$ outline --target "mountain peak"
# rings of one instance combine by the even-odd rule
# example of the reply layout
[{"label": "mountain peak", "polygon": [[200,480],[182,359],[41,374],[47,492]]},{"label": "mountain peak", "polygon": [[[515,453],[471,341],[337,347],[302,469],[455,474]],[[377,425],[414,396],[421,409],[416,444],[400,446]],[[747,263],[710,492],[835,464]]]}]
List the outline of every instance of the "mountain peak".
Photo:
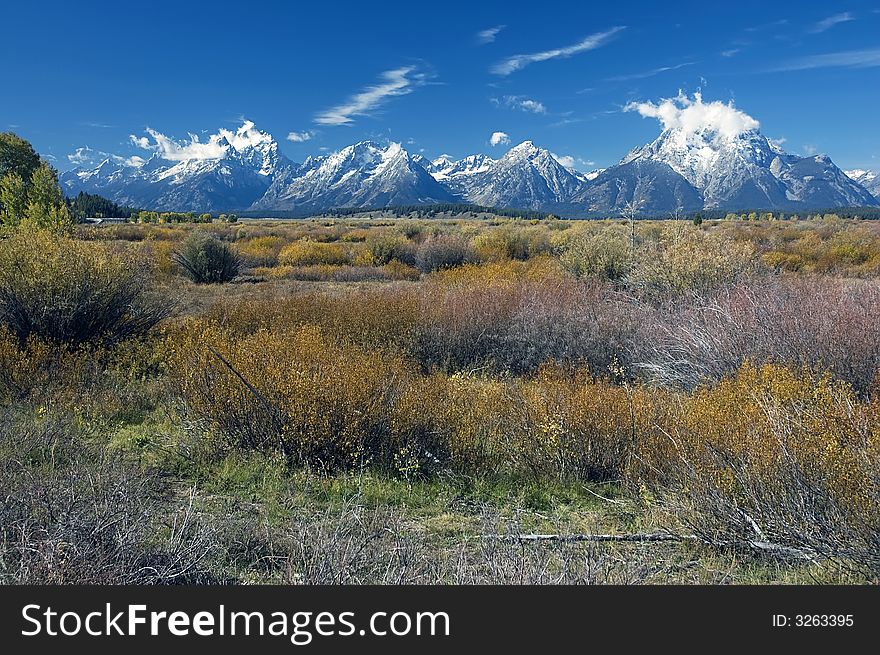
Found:
[{"label": "mountain peak", "polygon": [[534,143],[530,140],[526,140],[508,150],[508,154],[513,153],[525,153],[529,154],[540,151],[540,149],[536,147]]}]

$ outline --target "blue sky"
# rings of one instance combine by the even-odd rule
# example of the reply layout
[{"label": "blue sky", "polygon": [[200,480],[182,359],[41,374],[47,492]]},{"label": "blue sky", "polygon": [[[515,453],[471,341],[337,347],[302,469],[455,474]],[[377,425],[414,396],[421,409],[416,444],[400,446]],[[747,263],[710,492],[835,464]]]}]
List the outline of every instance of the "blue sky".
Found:
[{"label": "blue sky", "polygon": [[668,2],[546,3],[464,2],[423,3],[163,2],[145,3],[7,2],[0,51],[5,77],[0,96],[0,129],[19,132],[62,171],[106,153],[147,157],[159,137],[187,143],[195,133],[202,142],[221,129],[234,130],[246,118],[278,138],[284,152],[296,161],[364,139],[400,141],[410,152],[461,157],[478,151],[497,156],[511,145],[529,138],[585,170],[615,163],[631,148],[654,139],[662,127],[655,119],[622,109],[630,102],[650,102],[700,91],[704,101],[730,102],[759,122],[765,135],[784,140],[784,148],[796,154],[827,153],[843,168],[880,168],[880,2]]}]

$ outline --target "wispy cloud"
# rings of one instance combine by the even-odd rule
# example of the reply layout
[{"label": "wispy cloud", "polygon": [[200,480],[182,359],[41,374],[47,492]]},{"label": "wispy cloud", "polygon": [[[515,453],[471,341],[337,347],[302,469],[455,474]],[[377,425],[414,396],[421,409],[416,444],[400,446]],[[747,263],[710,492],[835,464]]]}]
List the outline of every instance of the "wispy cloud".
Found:
[{"label": "wispy cloud", "polygon": [[491,101],[498,106],[502,106],[523,111],[528,113],[543,114],[547,113],[546,107],[542,102],[519,95],[508,95],[501,98],[492,98]]},{"label": "wispy cloud", "polygon": [[477,33],[476,37],[478,44],[487,44],[495,41],[497,36],[507,25],[499,25],[483,30]]},{"label": "wispy cloud", "polygon": [[86,121],[79,124],[86,127],[94,128],[98,128],[105,129],[117,127],[115,125],[107,124],[99,122],[91,121]]},{"label": "wispy cloud", "polygon": [[553,128],[557,127],[561,127],[572,124],[580,123],[585,121],[585,118],[577,117],[566,117],[552,123],[547,126]]},{"label": "wispy cloud", "polygon": [[310,140],[314,137],[314,133],[310,131],[296,132],[291,131],[287,136],[287,140],[297,143],[305,142]]},{"label": "wispy cloud", "polygon": [[818,22],[807,31],[810,33],[820,33],[828,30],[839,24],[855,20],[855,18],[853,14],[849,12],[843,12],[828,17]]},{"label": "wispy cloud", "polygon": [[637,73],[606,78],[606,81],[618,82],[627,81],[652,77],[665,72],[681,69],[681,68],[694,65],[697,62],[686,62],[672,66],[665,66],[652,69],[648,71]]},{"label": "wispy cloud", "polygon": [[606,44],[625,28],[625,26],[617,26],[605,31],[595,33],[574,44],[569,46],[528,54],[520,54],[509,57],[497,63],[490,69],[494,74],[506,76],[524,68],[531,64],[558,58],[566,58],[576,54],[596,49]]},{"label": "wispy cloud", "polygon": [[143,158],[135,155],[127,158],[117,155],[113,155],[103,151],[90,148],[89,146],[76,148],[74,152],[66,155],[69,162],[79,167],[93,166],[106,159],[110,159],[119,164],[137,167],[141,166],[144,162]]},{"label": "wispy cloud", "polygon": [[789,19],[786,18],[745,28],[744,32],[751,33],[759,32],[776,27],[780,27],[789,24]]},{"label": "wispy cloud", "polygon": [[327,109],[319,113],[314,119],[317,124],[335,126],[352,124],[355,116],[365,116],[382,104],[387,98],[409,94],[416,87],[423,85],[426,80],[426,74],[417,71],[416,66],[407,66],[382,72],[380,83],[369,87],[351,97],[344,103]]},{"label": "wispy cloud", "polygon": [[491,134],[489,141],[490,145],[495,146],[500,145],[507,145],[511,142],[508,134],[504,132],[500,131],[496,131]]},{"label": "wispy cloud", "polygon": [[93,149],[87,146],[77,148],[74,152],[67,155],[67,159],[73,164],[78,165],[90,164],[107,156],[107,153]]},{"label": "wispy cloud", "polygon": [[731,49],[724,50],[720,53],[722,57],[728,58],[732,57],[741,52],[742,48],[729,48]]},{"label": "wispy cloud", "polygon": [[789,60],[769,70],[769,72],[783,72],[821,68],[868,68],[880,66],[880,48],[873,49],[844,51],[801,57]]},{"label": "wispy cloud", "polygon": [[811,144],[804,144],[803,149],[804,153],[809,156],[815,155],[817,152],[817,147]]}]

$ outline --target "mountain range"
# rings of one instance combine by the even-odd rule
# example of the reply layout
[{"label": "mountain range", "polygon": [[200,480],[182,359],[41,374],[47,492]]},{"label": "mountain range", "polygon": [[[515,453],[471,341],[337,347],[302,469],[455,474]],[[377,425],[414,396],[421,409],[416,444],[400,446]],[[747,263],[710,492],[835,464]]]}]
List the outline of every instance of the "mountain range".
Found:
[{"label": "mountain range", "polygon": [[711,129],[686,130],[676,127],[666,129],[652,143],[633,149],[616,165],[587,174],[565,167],[551,152],[525,140],[496,160],[480,153],[457,160],[444,156],[431,160],[419,154],[410,154],[399,143],[381,144],[367,140],[296,164],[283,155],[273,137],[247,122],[236,132],[212,137],[210,152],[187,158],[179,152],[156,151],[147,161],[109,157],[96,166],[65,171],[60,180],[68,195],[81,191],[100,194],[120,204],[162,211],[263,211],[305,216],[340,208],[374,208],[407,205],[465,202],[486,206],[546,211],[568,216],[618,213],[630,204],[643,213],[689,212],[703,209],[800,211],[835,207],[880,205],[880,179],[872,171],[842,171],[825,154],[803,157],[787,153],[755,128],[732,134]]}]

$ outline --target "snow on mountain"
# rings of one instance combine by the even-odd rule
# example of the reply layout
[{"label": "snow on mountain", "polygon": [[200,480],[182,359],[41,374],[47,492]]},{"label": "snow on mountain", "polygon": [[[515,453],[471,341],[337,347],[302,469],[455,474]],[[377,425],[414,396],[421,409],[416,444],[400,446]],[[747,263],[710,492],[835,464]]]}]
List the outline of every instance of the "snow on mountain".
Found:
[{"label": "snow on mountain", "polygon": [[446,185],[458,195],[470,202],[480,205],[529,209],[547,208],[557,204],[567,202],[580,187],[581,181],[553,157],[549,151],[535,146],[531,141],[525,141],[511,149],[497,161],[482,155],[472,155],[456,162],[449,162],[432,175],[436,180]]},{"label": "snow on mountain", "polygon": [[293,166],[281,152],[272,136],[255,128],[252,122],[246,121],[234,132],[222,129],[205,144],[197,144],[211,147],[199,149],[190,156],[185,147],[181,148],[158,133],[150,132],[156,141],[152,157],[141,165],[131,165],[118,158],[106,159],[93,169],[75,169],[62,174],[60,181],[67,193],[72,194],[82,191],[101,194],[117,203],[163,211],[214,211],[244,209],[263,196],[277,173]]},{"label": "snow on mountain", "polygon": [[[620,162],[621,166],[638,161],[652,161],[665,164],[701,193],[705,208],[752,209],[791,209],[876,204],[876,200],[850,179],[825,156],[804,157],[788,154],[760,132],[758,121],[728,103],[712,102],[704,103],[698,92],[692,99],[681,94],[658,102],[631,103],[624,109],[660,120],[664,128],[656,141],[632,151]],[[657,211],[671,208],[656,206]]]},{"label": "snow on mountain", "polygon": [[454,202],[460,199],[439,183],[396,142],[384,147],[370,140],[349,146],[327,156],[310,158],[299,167],[275,179],[263,197],[253,204],[254,209],[314,212],[333,208],[354,207],[368,208],[384,206]]},{"label": "snow on mountain", "polygon": [[880,176],[875,171],[869,170],[853,169],[855,170],[843,171],[847,176],[862,186],[867,190],[875,197],[880,199]]},{"label": "snow on mountain", "polygon": [[660,118],[664,129],[654,141],[631,151],[616,166],[584,173],[565,167],[551,152],[525,140],[496,160],[478,153],[455,161],[446,154],[431,160],[419,154],[410,154],[399,144],[357,143],[330,154],[309,157],[300,165],[285,158],[273,137],[246,120],[236,131],[222,129],[204,141],[176,142],[153,130],[135,143],[154,152],[148,160],[111,156],[92,168],[74,169],[63,174],[60,181],[69,195],[81,190],[102,195],[120,204],[160,210],[197,211],[263,210],[310,214],[340,208],[462,202],[491,206],[550,211],[567,215],[616,212],[635,200],[646,213],[693,211],[704,208],[801,210],[878,204],[880,181],[874,172],[857,170],[844,173],[825,155],[804,157],[788,154],[760,132],[757,121],[729,105],[679,97],[656,104],[643,103],[632,106],[643,115]]}]

